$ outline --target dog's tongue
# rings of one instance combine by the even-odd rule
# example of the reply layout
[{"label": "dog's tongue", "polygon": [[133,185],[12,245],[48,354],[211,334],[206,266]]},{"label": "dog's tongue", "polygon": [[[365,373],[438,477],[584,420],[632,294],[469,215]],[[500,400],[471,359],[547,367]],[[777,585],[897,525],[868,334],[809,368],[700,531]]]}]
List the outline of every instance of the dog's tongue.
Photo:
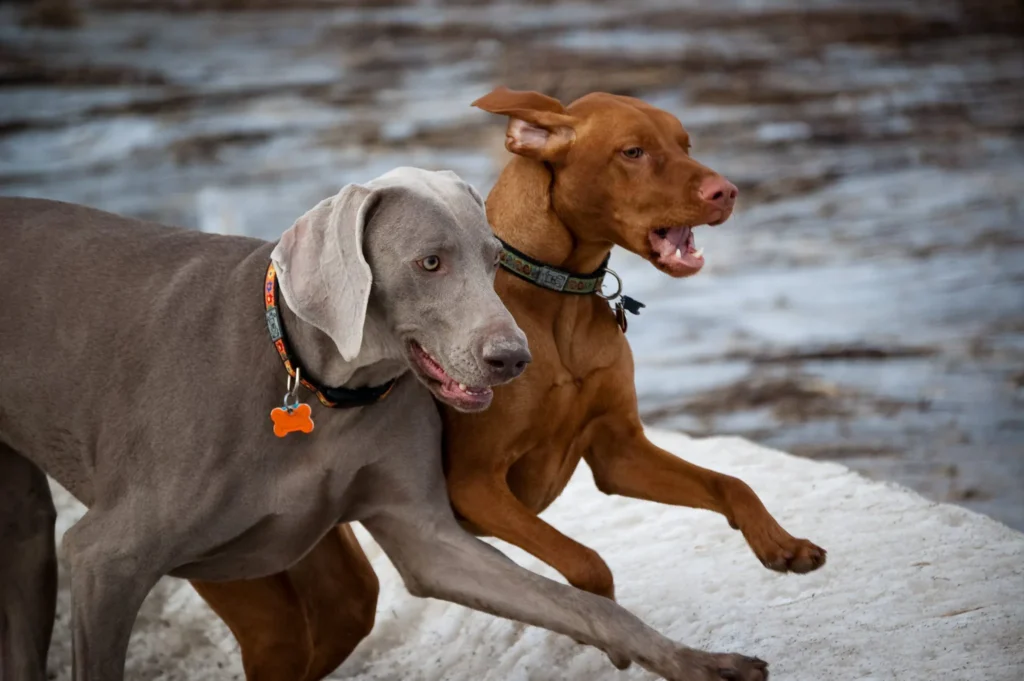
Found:
[{"label": "dog's tongue", "polygon": [[674,255],[678,249],[685,255],[688,249],[688,239],[692,229],[688,227],[675,227],[667,230],[665,236],[657,240],[656,247],[659,255],[663,257],[669,257]]}]

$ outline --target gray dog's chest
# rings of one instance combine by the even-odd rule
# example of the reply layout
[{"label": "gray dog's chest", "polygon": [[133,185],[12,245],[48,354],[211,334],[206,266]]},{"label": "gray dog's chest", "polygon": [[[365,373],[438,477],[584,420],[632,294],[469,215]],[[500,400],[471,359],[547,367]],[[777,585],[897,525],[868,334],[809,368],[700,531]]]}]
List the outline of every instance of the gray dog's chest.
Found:
[{"label": "gray dog's chest", "polygon": [[216,485],[195,508],[197,527],[202,528],[202,517],[218,516],[216,539],[212,528],[199,529],[192,544],[198,548],[187,563],[174,571],[175,576],[212,580],[230,580],[265,575],[285,569],[297,561],[331,528],[351,514],[358,490],[352,485],[360,470],[372,460],[373,453],[362,433],[366,427],[348,414],[321,410],[314,415],[317,426],[311,434],[293,433],[280,440],[272,436],[254,438],[262,450],[259,455],[224,463]]},{"label": "gray dog's chest", "polygon": [[[261,576],[283,570],[301,559],[325,533],[341,522],[359,520],[387,490],[381,489],[381,479],[402,479],[403,459],[416,450],[436,451],[440,438],[440,423],[428,392],[411,375],[405,374],[387,399],[377,405],[351,410],[328,409],[313,405],[314,432],[308,434],[294,433],[281,438],[260,434],[252,440],[263,447],[263,455],[234,462],[222,462],[223,467],[237,468],[231,475],[220,474],[219,479],[229,482],[208,500],[218,508],[198,510],[200,516],[219,515],[218,527],[224,530],[219,540],[205,543],[189,562],[174,571],[175,576],[212,580],[229,580]],[[205,539],[211,533],[208,527],[202,531]]]}]

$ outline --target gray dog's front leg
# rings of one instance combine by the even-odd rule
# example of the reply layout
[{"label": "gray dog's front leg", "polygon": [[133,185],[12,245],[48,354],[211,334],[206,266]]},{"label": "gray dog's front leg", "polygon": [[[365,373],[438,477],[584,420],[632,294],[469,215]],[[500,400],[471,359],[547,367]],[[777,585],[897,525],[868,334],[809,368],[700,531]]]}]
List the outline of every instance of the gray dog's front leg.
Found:
[{"label": "gray dog's front leg", "polygon": [[122,681],[124,673],[125,662],[131,631],[139,609],[147,594],[166,570],[156,566],[159,547],[151,544],[161,536],[158,532],[147,538],[145,532],[127,531],[132,525],[91,509],[65,536],[64,549],[70,563],[71,584],[74,681]]},{"label": "gray dog's front leg", "polygon": [[632,661],[672,681],[704,681],[726,679],[759,681],[767,676],[760,661],[736,655],[716,655],[684,647],[662,636],[612,601],[547,579],[518,566],[494,548],[463,531],[450,514],[441,513],[426,518],[422,510],[392,508],[365,520],[364,524],[392,560],[413,595],[443,599],[496,615],[543,627],[604,650],[614,659]]}]

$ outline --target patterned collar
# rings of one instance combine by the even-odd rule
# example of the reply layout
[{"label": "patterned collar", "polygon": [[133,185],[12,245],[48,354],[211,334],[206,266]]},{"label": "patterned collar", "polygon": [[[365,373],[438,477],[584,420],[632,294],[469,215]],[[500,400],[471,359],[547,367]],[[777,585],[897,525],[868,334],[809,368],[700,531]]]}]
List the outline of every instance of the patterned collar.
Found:
[{"label": "patterned collar", "polygon": [[[639,301],[622,294],[622,282],[618,275],[607,267],[610,257],[610,252],[598,269],[589,274],[578,274],[549,265],[524,254],[499,238],[503,247],[499,255],[499,264],[512,274],[537,286],[561,293],[581,295],[595,294],[610,303],[615,302],[613,307],[617,323],[622,331],[626,332],[628,326],[626,311],[636,316],[645,305]],[[611,295],[602,294],[601,287],[607,273],[613,276],[617,284],[617,290]]]},{"label": "patterned collar", "polygon": [[562,293],[583,295],[599,292],[603,281],[610,256],[606,257],[599,268],[590,274],[577,274],[554,267],[532,258],[501,240],[503,248],[499,255],[499,264],[516,276],[541,287]]},{"label": "patterned collar", "polygon": [[278,288],[275,269],[271,261],[266,273],[264,291],[266,310],[266,321],[271,339],[281,358],[287,372],[293,379],[296,375],[296,368],[300,369],[299,383],[315,394],[322,405],[331,408],[351,408],[372,405],[385,399],[395,385],[397,378],[378,386],[351,389],[342,387],[334,388],[318,386],[305,378],[309,374],[300,368],[289,355],[284,331],[276,301]]}]

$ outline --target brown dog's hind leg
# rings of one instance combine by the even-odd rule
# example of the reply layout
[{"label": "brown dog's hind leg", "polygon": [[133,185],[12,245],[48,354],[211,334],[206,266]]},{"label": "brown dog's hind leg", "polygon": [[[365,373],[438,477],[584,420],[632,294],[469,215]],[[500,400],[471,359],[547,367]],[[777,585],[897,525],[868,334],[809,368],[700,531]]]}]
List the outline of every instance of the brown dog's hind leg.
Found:
[{"label": "brown dog's hind leg", "polygon": [[826,562],[826,551],[807,540],[793,537],[777,523],[751,488],[739,479],[694,465],[656,446],[647,440],[639,423],[624,423],[620,414],[593,422],[584,456],[593,473],[596,485],[602,492],[681,506],[711,510],[724,515],[732,527],[740,530],[758,559],[769,569],[782,572],[806,573],[821,567]]},{"label": "brown dog's hind leg", "polygon": [[57,567],[54,531],[56,513],[45,474],[34,465],[4,445],[0,443],[0,681],[43,681],[46,677],[46,661],[54,621],[57,584]]},{"label": "brown dog's hind leg", "polygon": [[340,665],[373,628],[379,587],[378,580],[349,526],[343,525],[328,533],[301,561],[284,572],[258,579],[229,582],[192,582],[197,591],[226,623],[239,642],[247,681],[320,681]]}]

